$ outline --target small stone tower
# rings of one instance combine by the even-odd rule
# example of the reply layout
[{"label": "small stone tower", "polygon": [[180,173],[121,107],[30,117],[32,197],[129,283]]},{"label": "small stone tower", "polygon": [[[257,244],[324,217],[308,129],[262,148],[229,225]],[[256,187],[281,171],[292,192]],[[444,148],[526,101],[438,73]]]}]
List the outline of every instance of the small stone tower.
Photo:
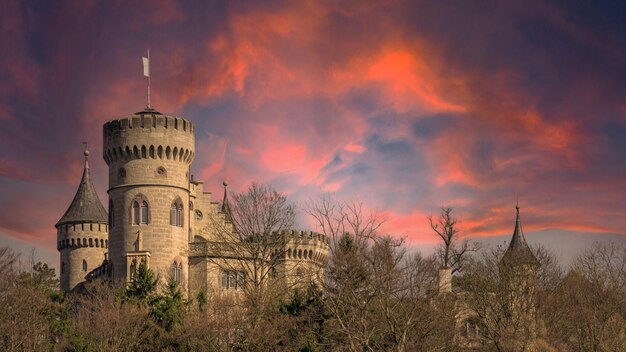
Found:
[{"label": "small stone tower", "polygon": [[499,270],[503,292],[507,294],[506,300],[510,313],[511,323],[521,327],[517,330],[526,332],[528,336],[536,336],[536,303],[535,294],[537,283],[537,274],[540,264],[532,252],[525,239],[520,220],[520,207],[516,204],[516,225],[509,245],[499,264]]},{"label": "small stone tower", "polygon": [[189,206],[190,202],[189,177],[189,167],[194,157],[194,130],[191,122],[183,118],[168,116],[149,108],[135,114],[110,121],[103,126],[103,157],[109,168],[109,202],[110,224],[109,236],[111,271],[114,279],[130,280],[135,269],[143,261],[164,280],[172,278],[181,284],[183,292],[187,291],[188,266]]},{"label": "small stone tower", "polygon": [[61,254],[61,263],[60,284],[62,291],[72,291],[77,285],[86,280],[87,275],[103,263],[107,251],[108,241],[108,229],[107,214],[96,192],[91,180],[88,160],[89,151],[85,150],[84,170],[80,184],[72,202],[67,210],[55,226],[57,230],[57,248]]}]

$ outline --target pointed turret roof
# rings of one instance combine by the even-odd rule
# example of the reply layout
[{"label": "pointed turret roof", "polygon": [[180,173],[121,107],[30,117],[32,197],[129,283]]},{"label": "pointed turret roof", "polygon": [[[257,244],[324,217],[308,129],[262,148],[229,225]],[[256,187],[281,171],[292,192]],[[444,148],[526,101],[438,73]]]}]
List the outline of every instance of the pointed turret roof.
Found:
[{"label": "pointed turret roof", "polygon": [[519,205],[516,205],[516,222],[513,234],[509,245],[504,255],[501,260],[501,263],[517,263],[524,264],[539,265],[538,261],[532,252],[525,239],[520,219]]},{"label": "pointed turret roof", "polygon": [[89,151],[85,149],[84,154],[85,158],[83,175],[80,184],[73,200],[68,209],[57,223],[55,227],[68,223],[97,223],[108,224],[107,213],[100,200],[94,187],[90,176],[88,159],[89,155]]},{"label": "pointed turret roof", "polygon": [[221,212],[225,214],[225,219],[226,221],[231,223],[233,222],[232,215],[230,208],[227,193],[227,189],[228,183],[225,179],[223,182],[224,190],[224,195],[222,204],[221,208]]}]

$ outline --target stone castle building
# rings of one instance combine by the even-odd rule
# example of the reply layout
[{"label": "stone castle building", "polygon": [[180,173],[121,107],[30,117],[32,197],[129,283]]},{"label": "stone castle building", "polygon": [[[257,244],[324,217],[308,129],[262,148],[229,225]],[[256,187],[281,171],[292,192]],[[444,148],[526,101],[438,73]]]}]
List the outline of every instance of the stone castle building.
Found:
[{"label": "stone castle building", "polygon": [[[224,180],[224,194],[221,203],[212,199],[212,194],[204,191],[203,183],[194,180],[189,169],[195,155],[194,124],[187,119],[165,115],[148,108],[135,114],[106,122],[103,127],[103,158],[109,168],[108,199],[108,213],[104,208],[92,183],[89,165],[89,152],[85,150],[84,172],[76,194],[68,209],[55,226],[57,230],[57,248],[60,252],[60,279],[62,291],[71,291],[88,279],[103,276],[118,280],[129,281],[142,261],[163,280],[174,279],[180,284],[184,293],[192,296],[201,291],[216,292],[240,289],[251,274],[243,251],[237,250],[251,244],[238,242],[228,201],[227,184]],[[328,252],[328,241],[325,236],[312,232],[285,231],[273,235],[280,239],[267,257],[260,260],[272,261],[272,277],[289,286],[306,277],[320,277]]]}]

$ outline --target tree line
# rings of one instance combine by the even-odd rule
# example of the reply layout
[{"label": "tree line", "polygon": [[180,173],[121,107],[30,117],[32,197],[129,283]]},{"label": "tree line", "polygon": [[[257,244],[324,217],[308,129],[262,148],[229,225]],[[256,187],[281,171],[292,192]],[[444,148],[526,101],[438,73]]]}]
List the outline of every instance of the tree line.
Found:
[{"label": "tree line", "polygon": [[[329,238],[330,250],[323,277],[288,288],[273,285],[271,274],[279,256],[270,251],[279,239],[270,236],[278,228],[287,228],[295,223],[296,208],[286,197],[269,186],[253,184],[247,191],[233,196],[230,206],[233,225],[240,229],[232,240],[247,243],[242,249],[234,245],[229,251],[245,250],[247,278],[245,290],[239,296],[199,294],[186,298],[175,281],[159,280],[156,274],[142,264],[129,283],[94,280],[71,294],[60,293],[54,270],[34,259],[25,265],[11,248],[0,247],[0,349],[6,351],[396,351],[626,351],[626,244],[597,244],[585,250],[567,267],[560,264],[556,254],[544,247],[532,247],[540,265],[525,309],[534,313],[520,318],[510,303],[515,288],[502,284],[507,278],[499,266],[505,247],[487,248],[461,238],[452,208],[443,207],[440,214],[429,218],[431,228],[443,241],[434,254],[429,256],[410,250],[404,240],[382,232],[385,217],[367,210],[360,202],[339,202],[326,197],[308,202],[303,208],[318,230]],[[450,290],[441,290],[440,271],[448,267],[452,273]]]}]

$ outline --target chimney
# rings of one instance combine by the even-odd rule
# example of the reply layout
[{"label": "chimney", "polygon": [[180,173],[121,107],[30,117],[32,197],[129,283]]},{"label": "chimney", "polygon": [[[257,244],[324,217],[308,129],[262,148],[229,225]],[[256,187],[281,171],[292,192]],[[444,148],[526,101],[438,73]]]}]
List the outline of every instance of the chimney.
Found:
[{"label": "chimney", "polygon": [[443,268],[439,270],[439,292],[442,293],[451,293],[452,291],[452,272],[451,268]]}]

